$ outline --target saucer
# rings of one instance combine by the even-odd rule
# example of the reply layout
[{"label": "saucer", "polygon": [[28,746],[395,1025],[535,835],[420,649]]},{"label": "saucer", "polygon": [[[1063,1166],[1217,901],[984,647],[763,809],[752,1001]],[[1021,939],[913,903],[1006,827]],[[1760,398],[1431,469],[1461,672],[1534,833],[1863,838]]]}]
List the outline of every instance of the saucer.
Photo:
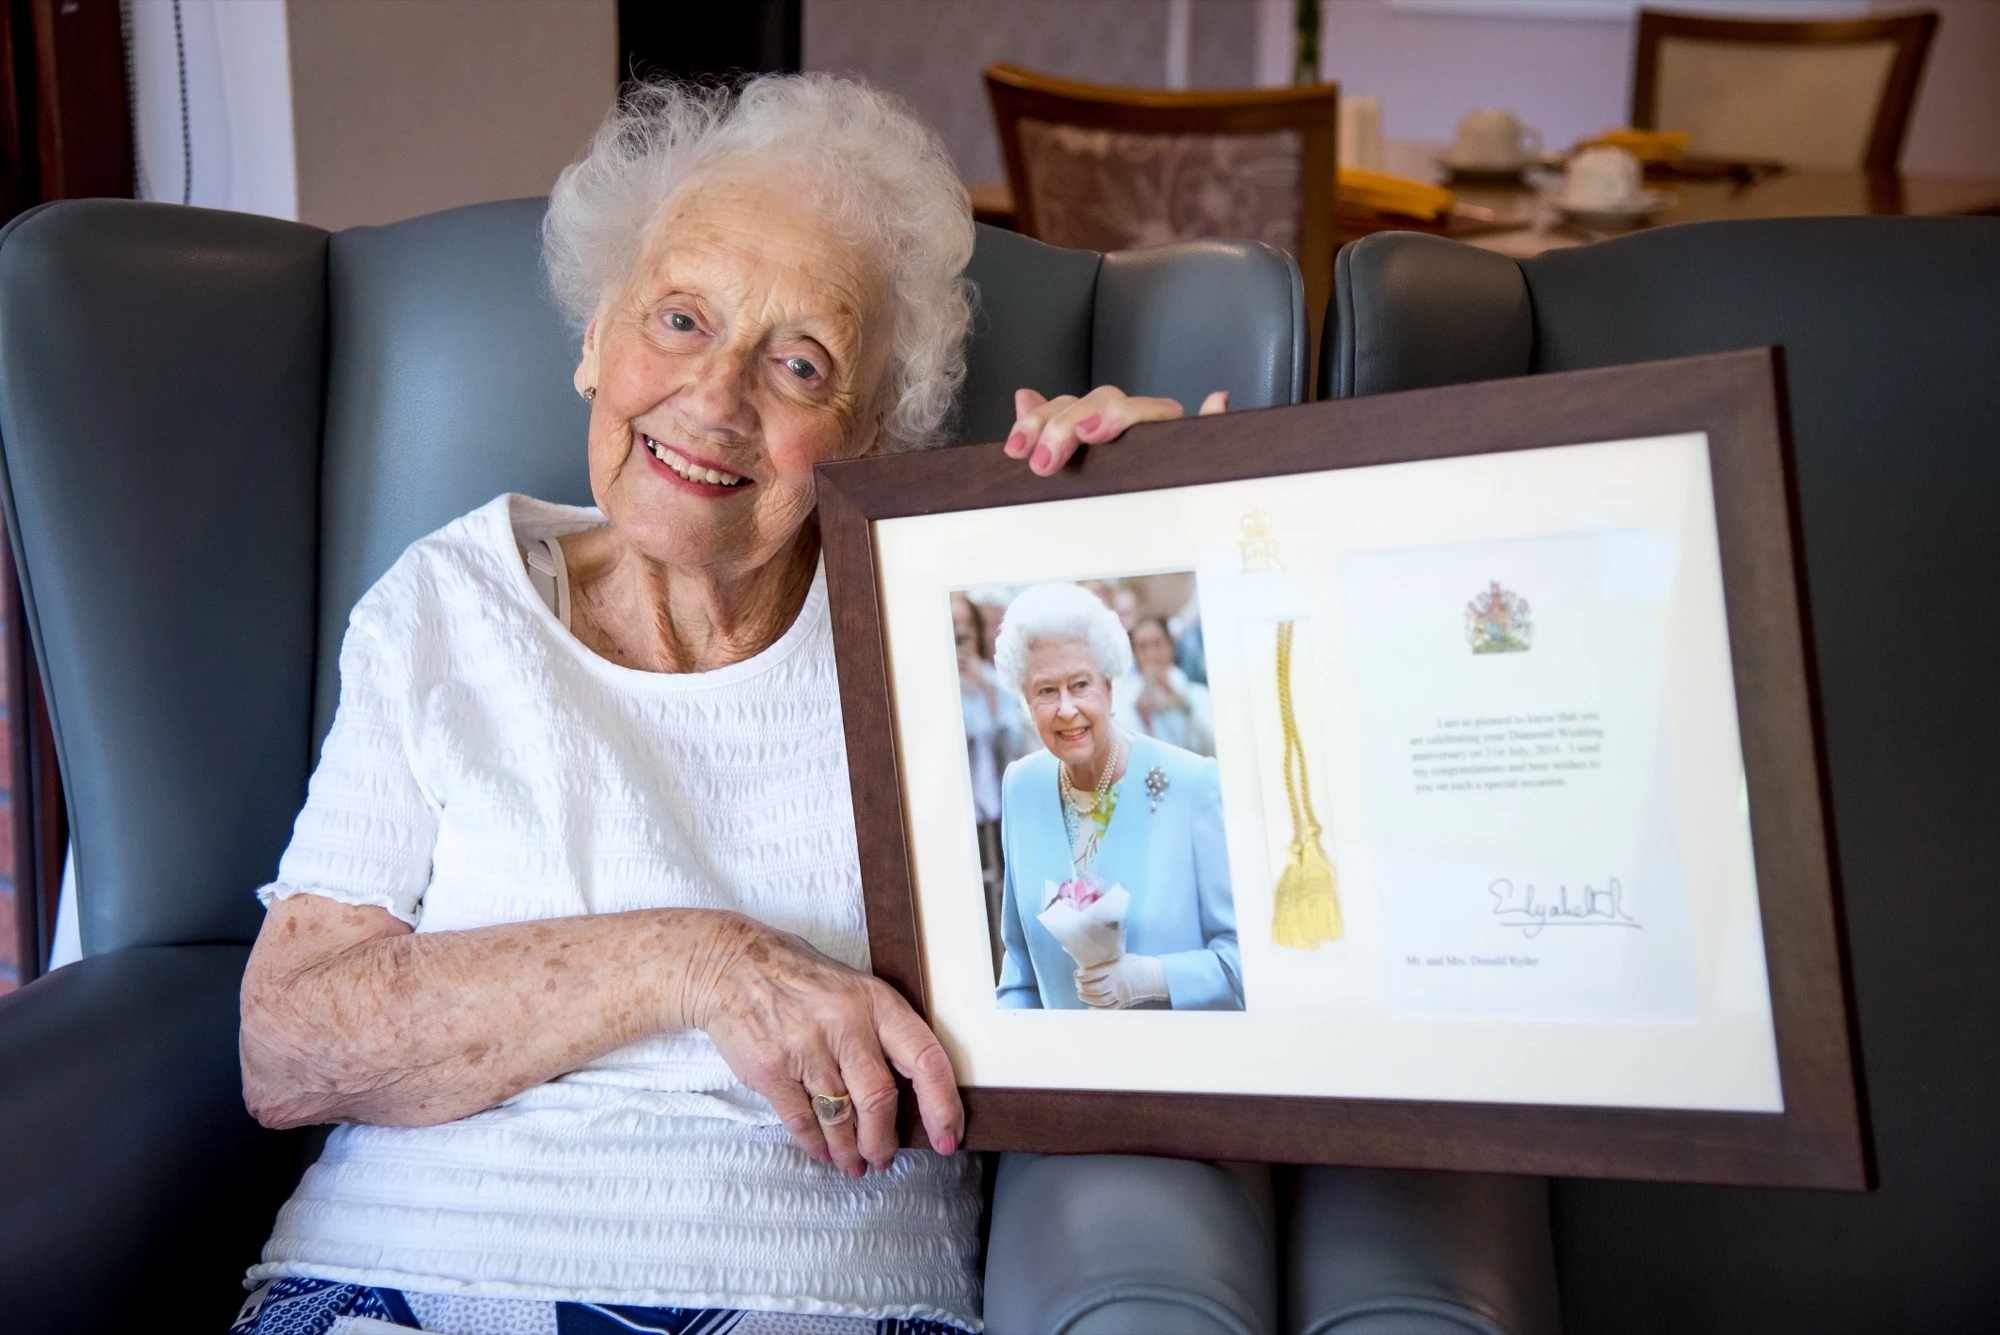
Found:
[{"label": "saucer", "polygon": [[1454,177],[1471,180],[1493,180],[1516,179],[1529,169],[1542,165],[1540,154],[1522,154],[1509,161],[1466,161],[1449,151],[1435,157],[1434,161]]},{"label": "saucer", "polygon": [[1544,200],[1568,221],[1585,225],[1606,226],[1632,225],[1673,207],[1678,203],[1677,195],[1668,191],[1643,189],[1629,199],[1617,203],[1581,205],[1568,202],[1559,188],[1544,195]]}]

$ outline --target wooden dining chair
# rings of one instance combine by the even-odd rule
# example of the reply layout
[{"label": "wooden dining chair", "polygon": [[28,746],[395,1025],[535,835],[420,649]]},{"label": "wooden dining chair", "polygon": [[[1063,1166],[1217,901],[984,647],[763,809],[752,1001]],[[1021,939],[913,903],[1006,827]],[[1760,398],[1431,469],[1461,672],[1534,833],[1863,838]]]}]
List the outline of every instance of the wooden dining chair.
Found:
[{"label": "wooden dining chair", "polygon": [[1795,167],[1895,171],[1938,16],[1926,11],[1847,21],[1779,21],[1723,19],[1641,9],[1637,33],[1631,119],[1635,128],[1688,131],[1690,152],[1704,157],[1779,161]]},{"label": "wooden dining chair", "polygon": [[1295,256],[1302,274],[1307,318],[1315,339],[1332,286],[1335,222],[1337,86],[1188,92],[1100,85],[1055,78],[1000,63],[984,71],[1013,196],[1016,230],[1053,245],[1096,250],[1124,250],[1208,236],[1258,240]]}]

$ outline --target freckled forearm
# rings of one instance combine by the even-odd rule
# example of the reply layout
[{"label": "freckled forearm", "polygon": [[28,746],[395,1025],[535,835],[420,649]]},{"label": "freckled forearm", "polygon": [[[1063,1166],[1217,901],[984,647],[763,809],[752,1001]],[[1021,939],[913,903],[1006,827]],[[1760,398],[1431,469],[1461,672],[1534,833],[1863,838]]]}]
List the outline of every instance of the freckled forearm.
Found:
[{"label": "freckled forearm", "polygon": [[406,934],[368,940],[318,956],[295,960],[275,947],[263,961],[254,955],[245,978],[241,1045],[246,1097],[258,1118],[273,1126],[339,1120],[425,1126],[469,1115],[653,1033],[700,1024],[713,979],[740,921],[735,915],[694,910],[664,910],[503,925],[470,931]]}]

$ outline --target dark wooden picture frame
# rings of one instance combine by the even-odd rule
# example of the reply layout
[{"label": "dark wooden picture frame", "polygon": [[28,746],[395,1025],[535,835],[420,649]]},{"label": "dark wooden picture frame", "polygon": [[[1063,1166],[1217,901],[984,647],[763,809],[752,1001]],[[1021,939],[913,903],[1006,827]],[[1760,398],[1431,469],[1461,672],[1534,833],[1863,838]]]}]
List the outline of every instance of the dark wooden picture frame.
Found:
[{"label": "dark wooden picture frame", "polygon": [[969,1148],[1081,1153],[1102,1152],[1863,1190],[1874,1182],[1821,747],[1780,351],[1767,349],[1417,391],[1138,427],[1117,445],[1086,448],[1054,478],[1035,477],[996,444],[822,465],[818,491],[873,969],[930,1017],[879,589],[874,521],[1346,468],[1694,432],[1706,432],[1783,1109],[1773,1113],[982,1087],[964,1088]]}]

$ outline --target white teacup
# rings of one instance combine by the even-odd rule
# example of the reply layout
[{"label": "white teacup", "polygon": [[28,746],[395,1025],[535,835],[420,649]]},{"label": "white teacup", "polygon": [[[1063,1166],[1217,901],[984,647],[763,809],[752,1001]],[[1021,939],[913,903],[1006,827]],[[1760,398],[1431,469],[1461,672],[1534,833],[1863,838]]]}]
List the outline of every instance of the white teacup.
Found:
[{"label": "white teacup", "polygon": [[1380,172],[1384,166],[1384,147],[1381,100],[1375,95],[1343,95],[1339,98],[1337,159],[1340,166]]},{"label": "white teacup", "polygon": [[1451,157],[1455,164],[1470,167],[1511,168],[1540,153],[1542,145],[1540,131],[1525,127],[1513,112],[1499,108],[1483,108],[1468,112],[1459,121]]},{"label": "white teacup", "polygon": [[1614,147],[1587,148],[1573,155],[1567,165],[1561,202],[1566,207],[1583,210],[1620,208],[1630,205],[1641,193],[1642,168],[1638,159],[1628,151]]}]

